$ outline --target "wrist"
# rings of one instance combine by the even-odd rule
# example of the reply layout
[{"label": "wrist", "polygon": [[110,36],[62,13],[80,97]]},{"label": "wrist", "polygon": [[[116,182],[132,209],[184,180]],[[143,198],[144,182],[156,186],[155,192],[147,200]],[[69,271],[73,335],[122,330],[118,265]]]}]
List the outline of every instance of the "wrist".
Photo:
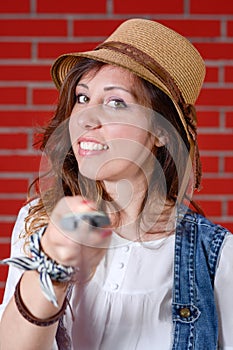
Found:
[{"label": "wrist", "polygon": [[[33,324],[38,326],[45,327],[52,325],[58,321],[62,317],[65,312],[68,302],[68,300],[65,293],[65,299],[63,296],[63,302],[57,311],[50,302],[47,306],[48,302],[43,296],[44,300],[40,297],[39,293],[33,295],[30,287],[30,298],[28,298],[29,294],[27,292],[28,288],[25,289],[25,280],[28,277],[22,276],[16,286],[14,296],[14,300],[18,311],[24,319]],[[37,300],[32,303],[32,295]],[[30,282],[30,286],[34,286],[36,285]],[[34,293],[37,291],[33,290]]]},{"label": "wrist", "polygon": [[58,307],[58,304],[53,286],[53,281],[62,282],[71,282],[73,277],[76,270],[73,266],[65,266],[58,263],[50,258],[43,250],[41,244],[41,239],[45,231],[46,227],[42,227],[37,232],[30,236],[29,248],[31,257],[14,257],[2,260],[1,263],[4,264],[12,264],[25,270],[32,271],[37,271],[40,276],[40,283],[41,289],[48,300],[56,307]]},{"label": "wrist", "polygon": [[61,285],[54,286],[54,291],[56,298],[57,302],[56,306],[48,300],[41,287],[40,278],[40,274],[36,271],[26,271],[22,276],[20,282],[20,291],[23,300],[28,309],[35,315],[40,318],[45,318],[50,316],[56,313],[61,307],[67,295],[68,290],[68,286],[66,287]]}]

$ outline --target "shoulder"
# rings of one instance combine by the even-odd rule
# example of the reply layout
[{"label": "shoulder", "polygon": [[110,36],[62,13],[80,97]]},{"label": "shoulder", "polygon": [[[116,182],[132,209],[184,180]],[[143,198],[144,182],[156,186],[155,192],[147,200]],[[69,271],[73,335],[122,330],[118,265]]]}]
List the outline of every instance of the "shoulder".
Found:
[{"label": "shoulder", "polygon": [[36,200],[32,200],[34,201],[31,201],[27,203],[23,206],[20,209],[17,216],[17,220],[26,218],[26,217],[28,214],[30,209],[36,202]]},{"label": "shoulder", "polygon": [[220,225],[215,223],[209,219],[185,206],[181,206],[178,210],[178,217],[179,221],[183,223],[183,224],[189,224],[193,225],[202,231],[206,231],[205,232],[209,231],[213,232],[217,231],[221,231],[226,233],[228,232],[229,234],[229,230]]},{"label": "shoulder", "polygon": [[198,213],[195,212],[189,208],[183,206],[178,209],[178,219],[181,226],[185,231],[189,231],[195,232],[197,241],[198,240],[215,244],[220,245],[228,234],[230,234],[229,230],[220,225],[215,223],[207,218]]},{"label": "shoulder", "polygon": [[18,239],[20,235],[24,233],[25,227],[25,220],[29,213],[30,208],[34,205],[35,205],[38,200],[36,199],[34,200],[29,202],[22,207],[21,208],[18,213],[13,230],[12,235],[12,240],[13,242]]}]

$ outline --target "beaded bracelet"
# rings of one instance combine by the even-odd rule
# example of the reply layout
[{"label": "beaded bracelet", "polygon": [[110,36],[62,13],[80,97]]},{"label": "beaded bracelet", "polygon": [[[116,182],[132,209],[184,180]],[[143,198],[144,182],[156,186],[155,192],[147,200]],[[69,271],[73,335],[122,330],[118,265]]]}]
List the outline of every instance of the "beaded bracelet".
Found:
[{"label": "beaded bracelet", "polygon": [[58,307],[57,299],[53,287],[52,280],[58,282],[70,282],[75,274],[79,269],[77,268],[62,265],[51,259],[43,252],[41,245],[41,239],[47,227],[43,227],[37,231],[37,232],[30,236],[29,249],[31,254],[31,258],[27,257],[14,257],[2,260],[0,264],[11,264],[16,267],[26,270],[37,270],[39,274],[40,280],[40,284],[42,291],[48,300],[51,301],[54,306]]},{"label": "beaded bracelet", "polygon": [[60,310],[54,315],[46,319],[40,319],[35,317],[28,309],[24,303],[21,296],[20,290],[20,286],[21,278],[20,279],[16,286],[14,296],[15,302],[18,310],[21,315],[29,322],[33,324],[38,326],[45,327],[49,326],[55,323],[62,317],[65,312],[68,302],[68,301],[67,297],[66,297]]}]

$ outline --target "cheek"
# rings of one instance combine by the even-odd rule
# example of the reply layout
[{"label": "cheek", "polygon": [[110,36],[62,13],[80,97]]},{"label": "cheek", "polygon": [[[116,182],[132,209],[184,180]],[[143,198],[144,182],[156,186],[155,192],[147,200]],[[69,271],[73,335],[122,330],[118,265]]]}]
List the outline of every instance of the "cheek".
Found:
[{"label": "cheek", "polygon": [[[120,128],[114,132],[114,137],[109,142],[110,146],[110,150],[109,157],[112,157],[112,160],[117,159],[125,164],[132,163],[140,167],[147,159],[151,159],[152,152],[151,151],[154,146],[154,142],[152,137],[145,131],[135,127],[125,127],[121,129]],[[113,131],[112,134],[113,137]]]},{"label": "cheek", "polygon": [[140,143],[144,143],[147,138],[147,132],[144,130],[140,128],[134,126],[128,125],[117,125],[117,124],[109,127],[105,127],[106,132],[106,136],[110,139],[108,140],[121,139],[126,141],[128,140],[132,140]]},{"label": "cheek", "polygon": [[126,144],[128,140],[128,142],[129,146],[131,143],[132,147],[136,147],[137,145],[140,150],[140,146],[142,149],[145,148],[149,150],[153,149],[154,143],[154,139],[153,135],[149,134],[148,130],[136,127],[130,127],[122,128],[120,135],[121,135],[120,138],[124,140]]}]

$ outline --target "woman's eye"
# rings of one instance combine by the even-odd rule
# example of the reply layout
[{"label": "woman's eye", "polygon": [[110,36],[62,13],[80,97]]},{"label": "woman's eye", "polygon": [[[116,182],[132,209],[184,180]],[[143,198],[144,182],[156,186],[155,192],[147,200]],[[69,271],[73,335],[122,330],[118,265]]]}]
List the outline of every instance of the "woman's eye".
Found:
[{"label": "woman's eye", "polygon": [[77,103],[81,104],[85,104],[89,102],[89,99],[86,95],[80,94],[79,93],[76,97]]},{"label": "woman's eye", "polygon": [[113,108],[125,108],[127,107],[126,103],[122,100],[118,99],[113,99],[115,100],[111,100],[106,104],[109,106]]}]

